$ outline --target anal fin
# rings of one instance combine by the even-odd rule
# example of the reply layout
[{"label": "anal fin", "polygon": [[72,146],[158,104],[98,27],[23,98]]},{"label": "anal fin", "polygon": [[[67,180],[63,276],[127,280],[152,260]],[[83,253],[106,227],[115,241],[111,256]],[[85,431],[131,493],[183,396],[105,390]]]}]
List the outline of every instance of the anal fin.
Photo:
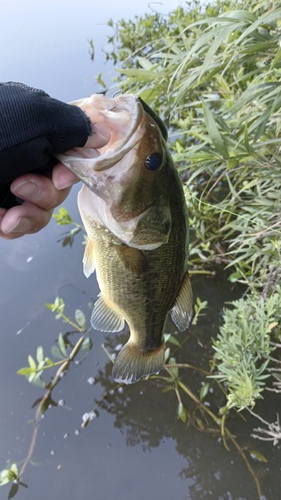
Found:
[{"label": "anal fin", "polygon": [[83,269],[84,273],[87,278],[95,271],[95,266],[94,249],[94,245],[92,241],[88,236],[87,239],[83,258],[82,263],[83,261]]},{"label": "anal fin", "polygon": [[124,327],[125,323],[124,319],[119,316],[117,312],[112,309],[106,302],[103,296],[101,294],[100,297],[96,302],[91,316],[91,324],[94,329],[107,332],[116,332],[121,331]]},{"label": "anal fin", "polygon": [[193,298],[192,289],[188,272],[186,272],[180,289],[174,305],[171,311],[171,317],[173,321],[179,330],[179,331],[183,331],[187,329],[191,321],[193,314]]}]

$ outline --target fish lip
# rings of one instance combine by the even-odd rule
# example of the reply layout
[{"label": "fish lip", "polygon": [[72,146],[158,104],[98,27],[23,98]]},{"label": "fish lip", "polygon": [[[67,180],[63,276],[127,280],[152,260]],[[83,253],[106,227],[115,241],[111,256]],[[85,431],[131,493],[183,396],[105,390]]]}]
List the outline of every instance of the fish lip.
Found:
[{"label": "fish lip", "polygon": [[[136,133],[145,112],[137,96],[133,94],[127,94],[110,98],[97,98],[96,110],[103,120],[102,124],[105,124],[110,130],[116,128],[115,120],[109,121],[113,118],[107,116],[116,107],[121,112],[126,110],[132,119],[129,125],[129,130],[124,131],[123,137],[116,141],[116,144],[111,144],[111,136],[105,145],[99,148],[88,148],[85,151],[85,146],[81,148],[76,148],[64,154],[54,155],[84,183],[91,189],[96,182],[90,181],[93,173],[103,172],[113,167],[126,156],[129,151],[134,148],[141,139]],[[69,104],[80,106],[85,99],[78,101],[74,101]],[[92,98],[94,107],[97,95],[93,95],[89,100]],[[93,151],[93,155],[87,156],[88,151]],[[98,121],[95,121],[97,128],[99,127]],[[81,158],[75,156],[79,153]],[[76,163],[77,167],[72,164]],[[99,100],[101,103],[99,108]],[[118,106],[114,106],[115,102]],[[104,105],[107,104],[107,109]]]},{"label": "fish lip", "polygon": [[[125,105],[119,105],[119,111],[128,111],[130,115],[133,115],[132,124],[128,132],[127,130],[122,140],[118,142],[116,146],[108,150],[109,164],[103,165],[106,161],[107,151],[105,151],[105,155],[101,150],[105,148],[110,144],[110,139],[104,148],[97,148],[97,150],[100,155],[95,162],[94,171],[99,172],[105,171],[114,166],[117,162],[121,161],[132,148],[134,148],[141,138],[139,137],[134,137],[137,130],[141,122],[144,112],[143,108],[137,96],[130,94],[125,95],[119,95],[112,99],[123,101],[124,97],[129,102],[125,101]],[[132,110],[130,107],[130,102],[133,102]]]}]

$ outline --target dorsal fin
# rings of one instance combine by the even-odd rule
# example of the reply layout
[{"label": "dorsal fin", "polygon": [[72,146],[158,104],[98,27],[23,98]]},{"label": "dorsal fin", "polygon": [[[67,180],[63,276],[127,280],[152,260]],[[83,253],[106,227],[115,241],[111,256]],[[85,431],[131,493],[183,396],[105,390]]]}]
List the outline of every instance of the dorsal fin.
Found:
[{"label": "dorsal fin", "polygon": [[186,272],[180,289],[173,307],[171,310],[171,317],[173,321],[179,330],[179,331],[183,331],[187,329],[191,321],[193,313],[193,298],[192,289],[188,272]]},{"label": "dorsal fin", "polygon": [[83,258],[82,263],[83,261],[83,269],[84,273],[87,278],[95,271],[95,266],[94,249],[94,245],[92,241],[88,236],[87,239]]}]

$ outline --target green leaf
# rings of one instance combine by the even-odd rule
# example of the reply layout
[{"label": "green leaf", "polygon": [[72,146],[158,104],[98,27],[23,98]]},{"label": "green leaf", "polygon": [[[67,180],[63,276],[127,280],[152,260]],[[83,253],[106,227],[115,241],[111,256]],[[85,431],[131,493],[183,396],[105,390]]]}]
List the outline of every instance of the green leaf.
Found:
[{"label": "green leaf", "polygon": [[164,334],[164,339],[165,343],[170,342],[172,344],[176,345],[177,347],[181,347],[181,345],[175,337],[170,334]]},{"label": "green leaf", "polygon": [[156,79],[161,79],[164,75],[159,72],[153,72],[141,69],[119,69],[115,71],[117,71],[127,76],[130,76],[138,79],[143,82],[149,82]]},{"label": "green leaf", "polygon": [[200,392],[200,399],[201,401],[205,398],[209,391],[210,384],[208,383],[206,383],[201,387]]},{"label": "green leaf", "polygon": [[[174,366],[176,367],[170,367],[169,365],[169,370],[173,376],[174,378],[178,378],[178,367]],[[176,364],[176,359],[173,357],[169,359],[168,365],[172,364]]]},{"label": "green leaf", "polygon": [[10,469],[13,473],[14,475],[14,479],[17,479],[18,477],[18,469],[16,464],[15,463],[11,465]]},{"label": "green leaf", "polygon": [[85,352],[89,352],[92,348],[93,344],[92,343],[92,339],[91,341],[90,337],[85,337],[85,339],[84,339],[81,347]]},{"label": "green leaf", "polygon": [[61,353],[64,355],[65,358],[69,357],[67,355],[64,339],[62,333],[60,333],[58,338],[58,342]]},{"label": "green leaf", "polygon": [[255,459],[261,462],[267,463],[268,461],[261,452],[260,452],[256,450],[249,450],[250,455]]},{"label": "green leaf", "polygon": [[75,320],[77,324],[78,324],[80,328],[85,329],[86,321],[85,315],[84,314],[80,309],[76,309],[75,312]]},{"label": "green leaf", "polygon": [[168,340],[170,343],[176,346],[181,348],[182,347],[178,340],[173,336],[171,334]]},{"label": "green leaf", "polygon": [[35,360],[33,359],[31,355],[28,356],[28,361],[31,369],[33,370],[31,371],[36,371],[36,367],[37,368]]},{"label": "green leaf", "polygon": [[54,358],[56,358],[60,360],[65,360],[66,358],[62,353],[60,349],[56,346],[52,346],[51,351],[52,354]]},{"label": "green leaf", "polygon": [[26,376],[32,374],[30,373],[34,373],[34,370],[32,368],[28,367],[23,367],[25,368],[20,369],[16,372],[17,374]]},{"label": "green leaf", "polygon": [[168,360],[170,355],[170,348],[166,348],[165,350],[164,357],[164,363],[167,363]]},{"label": "green leaf", "polygon": [[61,225],[65,225],[73,223],[73,221],[68,212],[65,208],[61,207],[58,209],[58,213],[53,214],[52,216],[57,222],[57,224]]},{"label": "green leaf", "polygon": [[54,366],[54,363],[50,358],[46,357],[45,360],[46,364],[50,366]]},{"label": "green leaf", "polygon": [[276,54],[271,64],[272,69],[273,68],[277,66],[277,64],[279,61],[281,57],[281,46],[276,53]]},{"label": "green leaf", "polygon": [[[175,389],[174,388],[173,386],[167,386],[162,389],[162,393],[164,393],[168,392]],[[174,379],[171,379],[171,383],[173,380]]]},{"label": "green leaf", "polygon": [[39,364],[43,362],[44,364],[44,357],[43,350],[42,346],[38,346],[36,356],[37,360]]},{"label": "green leaf", "polygon": [[11,469],[6,469],[0,472],[0,486],[6,484],[11,481],[14,481],[18,479],[18,469],[16,464],[12,464],[10,468]]},{"label": "green leaf", "polygon": [[224,158],[228,159],[229,155],[224,141],[219,131],[215,120],[212,113],[207,106],[203,100],[202,105],[206,127],[211,140],[215,148]]},{"label": "green leaf", "polygon": [[185,408],[182,402],[181,401],[178,405],[178,410],[177,414],[179,419],[184,423],[186,423],[187,419],[187,413]]},{"label": "green leaf", "polygon": [[146,70],[151,71],[151,70],[154,66],[149,60],[143,57],[138,57],[138,62],[143,69]]}]

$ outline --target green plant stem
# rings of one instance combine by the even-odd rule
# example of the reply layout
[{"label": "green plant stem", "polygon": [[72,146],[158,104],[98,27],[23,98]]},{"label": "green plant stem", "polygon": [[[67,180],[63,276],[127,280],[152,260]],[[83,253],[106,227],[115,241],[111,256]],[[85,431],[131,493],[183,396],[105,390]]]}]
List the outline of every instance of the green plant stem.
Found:
[{"label": "green plant stem", "polygon": [[192,275],[212,275],[213,273],[213,271],[201,270],[191,270],[193,269],[189,270],[189,274]]},{"label": "green plant stem", "polygon": [[66,371],[70,363],[75,357],[79,351],[84,340],[86,333],[77,341],[68,358],[65,360],[56,373],[54,378],[51,383],[49,388],[42,398],[38,406],[35,416],[34,423],[35,421],[35,426],[30,444],[28,453],[19,473],[19,477],[21,478],[27,466],[31,459],[35,448],[38,431],[39,426],[43,412],[43,408],[45,403],[50,396],[54,388],[59,382],[61,379],[61,374]]},{"label": "green plant stem", "polygon": [[[81,327],[75,323],[69,318],[63,314],[64,313],[59,312],[60,316],[62,317],[64,321],[73,327],[77,330],[80,332],[78,333],[83,333],[85,332],[85,328]],[[56,312],[55,309],[54,312]]]},{"label": "green plant stem", "polygon": [[[221,426],[222,424],[222,419],[218,418],[212,411],[201,402],[197,396],[193,394],[188,387],[179,380],[176,380],[172,373],[165,364],[165,369],[169,374],[186,394],[206,413],[210,416],[215,423]],[[259,498],[260,498],[262,494],[260,484],[258,479],[254,471],[245,454],[239,445],[234,437],[229,430],[225,425],[225,420],[223,423],[223,431],[230,439],[238,451],[245,463],[248,469],[254,480]]]},{"label": "green plant stem", "polygon": [[170,364],[165,364],[164,367],[165,369],[169,369],[169,367],[174,368],[172,367],[179,368],[188,368],[199,372],[205,375],[209,375],[211,374],[207,371],[195,366],[185,363],[172,363]]}]

